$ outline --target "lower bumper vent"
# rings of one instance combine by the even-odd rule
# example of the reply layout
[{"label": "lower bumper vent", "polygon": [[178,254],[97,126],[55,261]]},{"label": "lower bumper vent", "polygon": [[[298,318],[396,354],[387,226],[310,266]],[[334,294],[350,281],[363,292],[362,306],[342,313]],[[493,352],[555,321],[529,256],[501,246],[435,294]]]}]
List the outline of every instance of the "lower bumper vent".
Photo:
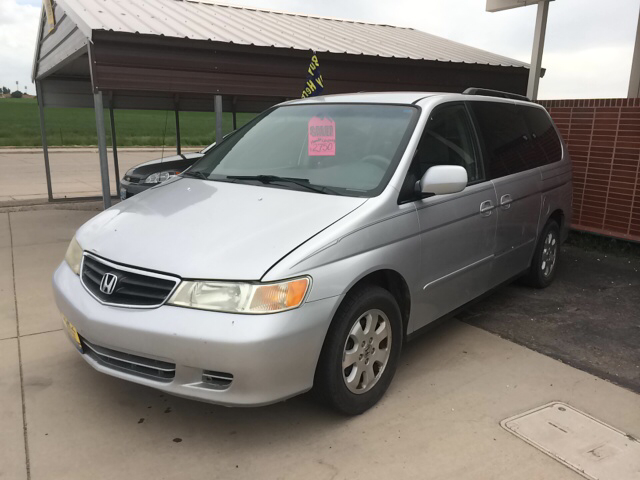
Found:
[{"label": "lower bumper vent", "polygon": [[218,390],[224,390],[229,387],[233,380],[233,375],[228,373],[205,370],[204,369],[202,377],[202,382],[210,388]]},{"label": "lower bumper vent", "polygon": [[87,354],[101,365],[138,376],[164,382],[170,382],[175,376],[175,372],[176,368],[175,364],[125,353],[92,344],[83,338],[82,343]]}]

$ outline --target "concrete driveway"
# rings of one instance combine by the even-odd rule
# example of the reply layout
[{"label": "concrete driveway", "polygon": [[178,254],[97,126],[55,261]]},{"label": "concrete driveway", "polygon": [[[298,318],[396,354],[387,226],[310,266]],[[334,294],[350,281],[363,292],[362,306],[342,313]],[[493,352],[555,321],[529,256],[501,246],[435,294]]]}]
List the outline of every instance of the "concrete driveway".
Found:
[{"label": "concrete driveway", "polygon": [[500,427],[500,420],[559,399],[639,439],[640,435],[640,396],[632,392],[471,325],[453,320],[407,345],[397,376],[381,404],[357,418],[344,418],[322,408],[307,395],[277,405],[252,409],[229,409],[177,398],[97,373],[80,358],[61,330],[61,319],[53,301],[49,280],[76,228],[96,212],[51,210],[0,213],[0,479],[107,479],[232,478],[483,479],[578,479],[582,477]]}]

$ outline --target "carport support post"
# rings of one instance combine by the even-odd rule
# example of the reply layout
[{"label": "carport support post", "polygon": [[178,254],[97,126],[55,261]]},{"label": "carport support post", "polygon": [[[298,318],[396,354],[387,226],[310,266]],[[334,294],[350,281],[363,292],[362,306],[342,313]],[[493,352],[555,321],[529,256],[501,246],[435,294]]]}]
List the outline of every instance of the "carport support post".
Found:
[{"label": "carport support post", "polygon": [[175,114],[176,136],[176,153],[181,156],[181,136],[180,132],[179,113],[179,106],[177,100],[175,103]]},{"label": "carport support post", "polygon": [[96,127],[97,133],[100,164],[101,178],[104,210],[105,210],[111,206],[111,198],[109,176],[107,151],[106,148],[106,138],[104,120],[103,95],[101,91],[97,91],[93,93],[94,99],[94,106],[96,118]]},{"label": "carport support post", "polygon": [[527,96],[532,100],[537,100],[539,82],[541,73],[541,64],[544,46],[546,28],[549,6],[549,0],[540,0],[538,3],[536,20],[531,62],[528,81],[527,92]]},{"label": "carport support post", "polygon": [[216,144],[218,144],[222,141],[223,137],[222,120],[222,95],[216,95],[215,97],[214,110],[215,108],[216,130]]},{"label": "carport support post", "polygon": [[232,97],[232,129],[234,132],[237,128],[237,124],[236,105],[236,96]]},{"label": "carport support post", "polygon": [[633,98],[640,97],[640,12],[639,12],[634,51],[633,56],[628,93],[628,98]]},{"label": "carport support post", "polygon": [[41,139],[44,157],[46,178],[48,197],[48,201],[53,201],[51,177],[48,150],[48,145],[46,135],[45,121],[44,104],[44,99],[41,84],[38,80],[36,83],[36,93],[39,110],[39,114],[41,134]]},{"label": "carport support post", "polygon": [[120,189],[119,166],[117,148],[117,142],[116,135],[114,111],[113,102],[113,94],[111,91],[109,100],[110,122],[112,141],[112,148],[114,164],[114,169],[116,184],[116,191],[119,195]]}]

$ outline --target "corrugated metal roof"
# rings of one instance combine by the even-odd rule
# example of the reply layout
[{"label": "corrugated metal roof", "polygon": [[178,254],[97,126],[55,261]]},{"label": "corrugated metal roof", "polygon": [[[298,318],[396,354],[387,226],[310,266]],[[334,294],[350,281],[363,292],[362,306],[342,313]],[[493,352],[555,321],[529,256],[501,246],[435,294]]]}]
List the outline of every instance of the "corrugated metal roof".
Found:
[{"label": "corrugated metal roof", "polygon": [[183,0],[58,0],[58,2],[84,33],[90,38],[93,31],[99,30],[202,40],[248,45],[337,53],[451,62],[524,67],[529,67],[526,63],[462,44],[414,29],[281,12]]}]

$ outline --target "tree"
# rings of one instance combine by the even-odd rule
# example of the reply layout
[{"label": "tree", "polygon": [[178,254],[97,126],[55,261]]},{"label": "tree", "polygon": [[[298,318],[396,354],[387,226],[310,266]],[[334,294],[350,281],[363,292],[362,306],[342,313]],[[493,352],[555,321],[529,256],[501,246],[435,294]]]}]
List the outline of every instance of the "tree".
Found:
[{"label": "tree", "polygon": [[9,88],[3,86],[2,89],[2,93],[5,94],[10,94],[11,92]]},{"label": "tree", "polygon": [[11,93],[11,98],[21,98],[23,94],[18,90],[15,91]]}]

